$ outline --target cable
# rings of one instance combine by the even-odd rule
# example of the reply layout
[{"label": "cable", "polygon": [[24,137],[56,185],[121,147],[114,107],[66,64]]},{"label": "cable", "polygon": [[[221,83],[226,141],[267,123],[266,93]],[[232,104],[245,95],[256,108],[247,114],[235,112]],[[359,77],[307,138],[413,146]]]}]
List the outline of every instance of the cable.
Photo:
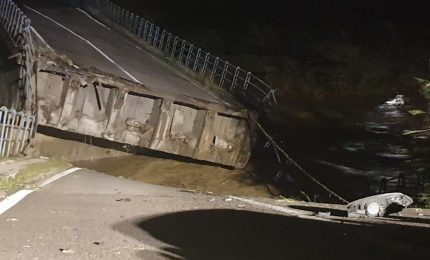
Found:
[{"label": "cable", "polygon": [[293,159],[289,155],[283,148],[279,146],[263,127],[257,120],[254,116],[253,114],[249,113],[251,120],[255,122],[255,123],[263,134],[269,139],[276,149],[278,149],[286,158],[289,161],[297,168],[301,171],[300,172],[317,184],[326,191],[341,201],[347,204],[350,202],[329,188],[314,177],[307,171],[302,167]]}]

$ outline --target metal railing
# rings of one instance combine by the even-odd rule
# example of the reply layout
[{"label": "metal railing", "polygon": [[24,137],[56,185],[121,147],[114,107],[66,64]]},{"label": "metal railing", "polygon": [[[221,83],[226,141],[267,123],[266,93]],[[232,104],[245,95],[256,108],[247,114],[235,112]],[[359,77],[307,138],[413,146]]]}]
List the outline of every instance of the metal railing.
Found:
[{"label": "metal railing", "polygon": [[24,151],[28,146],[33,135],[33,133],[36,124],[35,120],[35,116],[29,113],[19,112],[13,109],[8,109],[5,107],[0,107],[0,157],[8,157],[12,155],[16,155]]},{"label": "metal railing", "polygon": [[31,34],[31,23],[29,19],[12,0],[2,0],[0,3],[0,23],[1,23],[11,39],[14,46],[18,52],[14,55],[17,59],[17,63],[19,67],[19,80],[18,85],[22,90],[22,99],[24,102],[24,110],[29,111],[31,110],[32,102],[32,89],[31,84],[33,65],[33,54],[34,56]]},{"label": "metal railing", "polygon": [[78,6],[84,8],[92,7],[98,10],[104,15],[165,55],[178,63],[189,71],[199,75],[231,93],[238,98],[254,105],[260,105],[265,103],[272,104],[277,104],[275,90],[270,86],[252,73],[248,71],[206,51],[162,28],[132,12],[121,7],[109,0],[54,0],[57,2],[71,6]]}]

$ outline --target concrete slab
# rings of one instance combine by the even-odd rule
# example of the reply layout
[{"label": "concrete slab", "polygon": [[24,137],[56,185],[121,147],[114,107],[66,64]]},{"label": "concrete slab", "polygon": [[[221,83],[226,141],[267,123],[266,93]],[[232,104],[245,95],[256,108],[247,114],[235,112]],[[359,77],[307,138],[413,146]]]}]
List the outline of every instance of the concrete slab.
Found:
[{"label": "concrete slab", "polygon": [[[26,14],[32,21],[32,25],[51,47],[59,53],[67,55],[73,62],[79,66],[86,67],[95,67],[101,71],[108,73],[127,79],[132,80],[136,79],[140,82],[148,86],[161,92],[171,93],[175,95],[182,95],[219,103],[223,104],[223,101],[212,93],[199,87],[197,83],[192,81],[159,60],[151,54],[138,46],[119,33],[104,26],[96,22],[81,12],[74,8],[63,7],[59,6],[40,6],[30,5],[29,8],[23,8]],[[97,51],[94,46],[101,51],[106,54],[109,58]],[[78,34],[82,38],[77,37]],[[71,33],[72,30],[75,34]]]}]

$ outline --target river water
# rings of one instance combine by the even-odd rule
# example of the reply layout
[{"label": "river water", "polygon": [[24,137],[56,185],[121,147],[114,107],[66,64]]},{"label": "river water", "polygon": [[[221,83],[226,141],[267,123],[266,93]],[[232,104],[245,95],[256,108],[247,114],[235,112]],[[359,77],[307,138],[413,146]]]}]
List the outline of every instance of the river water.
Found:
[{"label": "river water", "polygon": [[399,95],[376,107],[360,122],[356,124],[353,135],[349,135],[347,140],[342,139],[320,149],[312,155],[310,167],[321,179],[336,191],[350,199],[354,199],[382,192],[400,191],[415,197],[422,191],[425,184],[429,181],[430,167],[430,133],[425,133],[409,135],[404,135],[405,131],[426,129],[430,128],[427,104],[414,102],[407,97]]}]

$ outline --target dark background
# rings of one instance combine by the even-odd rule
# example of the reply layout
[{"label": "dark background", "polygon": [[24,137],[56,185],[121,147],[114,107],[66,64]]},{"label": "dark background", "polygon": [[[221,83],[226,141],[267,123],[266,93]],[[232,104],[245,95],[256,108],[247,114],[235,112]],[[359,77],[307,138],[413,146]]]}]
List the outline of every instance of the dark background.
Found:
[{"label": "dark background", "polygon": [[202,1],[190,0],[178,1],[156,0],[136,1],[115,1],[120,5],[137,13],[190,42],[254,73],[274,87],[280,89],[279,96],[289,114],[294,117],[303,112],[310,113],[313,118],[327,118],[338,122],[354,120],[366,113],[377,104],[397,94],[417,95],[417,85],[413,77],[427,77],[430,52],[430,43],[428,9],[425,1],[385,0],[290,0],[278,1],[274,0],[260,1]]}]

